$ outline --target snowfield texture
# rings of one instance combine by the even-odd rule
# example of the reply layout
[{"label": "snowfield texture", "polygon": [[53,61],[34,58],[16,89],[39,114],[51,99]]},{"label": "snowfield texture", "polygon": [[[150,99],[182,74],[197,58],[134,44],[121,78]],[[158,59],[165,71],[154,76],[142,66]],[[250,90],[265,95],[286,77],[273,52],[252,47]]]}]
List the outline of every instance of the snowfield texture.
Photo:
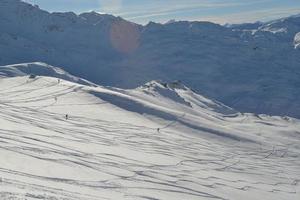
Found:
[{"label": "snowfield texture", "polygon": [[[1,76],[0,83],[0,200],[35,200],[39,199],[52,200],[97,200],[101,199],[168,200],[184,199],[249,200],[257,199],[272,200],[298,200],[300,192],[300,120],[287,117],[273,117],[265,115],[242,114],[220,103],[198,94],[179,82],[166,83],[161,81],[152,81],[138,88],[129,90],[108,87],[84,85],[78,83],[64,71],[42,63],[31,63],[0,67]],[[39,72],[49,71],[49,76],[30,77],[25,73],[32,66]],[[54,72],[60,74],[59,80]]]},{"label": "snowfield texture", "polygon": [[207,22],[177,22],[171,21],[165,24],[150,23],[144,26],[135,24],[118,17],[91,12],[78,15],[71,12],[65,13],[51,13],[41,10],[37,7],[24,3],[19,0],[0,0],[0,65],[40,61],[56,66],[63,66],[65,70],[72,74],[102,85],[126,88],[135,88],[149,81],[158,79],[166,81],[175,80],[181,80],[187,85],[200,93],[224,103],[229,106],[243,112],[264,113],[275,115],[287,115],[300,118],[300,75],[299,71],[300,53],[298,49],[298,38],[294,36],[300,32],[300,15],[293,16],[265,23],[244,24],[223,26]]}]

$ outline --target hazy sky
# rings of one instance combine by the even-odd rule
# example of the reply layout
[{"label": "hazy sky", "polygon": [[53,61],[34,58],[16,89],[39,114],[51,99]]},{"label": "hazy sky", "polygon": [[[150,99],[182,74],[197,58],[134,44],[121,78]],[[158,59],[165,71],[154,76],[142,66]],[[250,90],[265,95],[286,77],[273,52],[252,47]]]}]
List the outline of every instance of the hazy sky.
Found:
[{"label": "hazy sky", "polygon": [[300,13],[300,0],[22,0],[24,1],[39,5],[43,9],[50,11],[72,11],[78,13],[94,10],[103,13],[113,14],[138,23],[144,24],[150,21],[161,22],[165,22],[171,19],[182,20],[206,20],[221,23],[234,23],[259,21],[264,21]]}]

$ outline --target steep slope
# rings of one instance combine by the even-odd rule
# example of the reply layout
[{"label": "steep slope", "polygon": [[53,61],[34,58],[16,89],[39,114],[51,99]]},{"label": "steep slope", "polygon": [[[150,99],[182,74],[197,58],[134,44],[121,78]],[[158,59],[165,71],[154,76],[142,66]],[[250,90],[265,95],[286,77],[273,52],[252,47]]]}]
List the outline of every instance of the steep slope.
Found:
[{"label": "steep slope", "polygon": [[[95,73],[93,79],[99,76],[98,72],[92,73],[94,67],[101,67],[110,62],[120,59],[120,53],[110,41],[119,35],[111,35],[111,30],[115,25],[120,25],[134,29],[137,25],[126,21],[120,18],[107,15],[96,14],[93,12],[89,13],[85,13],[79,16],[71,12],[67,13],[50,13],[40,10],[38,7],[32,6],[19,0],[4,0],[0,2],[0,21],[1,25],[0,38],[0,46],[1,58],[0,63],[6,64],[41,61],[55,65],[63,66],[72,73],[84,75],[86,77]],[[117,48],[123,44],[116,44]]]},{"label": "steep slope", "polygon": [[[124,68],[121,74],[129,77],[131,72],[135,73],[140,68],[150,69],[144,73],[149,75],[150,79],[181,80],[191,87],[207,96],[214,98],[244,112],[266,113],[270,113],[278,115],[290,115],[299,117],[299,104],[293,102],[299,102],[299,91],[297,85],[299,85],[299,65],[300,61],[299,51],[295,51],[293,43],[295,34],[294,30],[290,32],[288,28],[275,24],[268,26],[270,31],[274,25],[274,30],[282,30],[286,28],[287,32],[275,32],[267,31],[265,25],[256,30],[237,30],[207,23],[193,22],[178,22],[161,26],[153,24],[148,25],[143,33],[142,49],[136,54],[139,56],[131,56],[128,65],[134,63],[137,67]],[[300,30],[300,26],[295,24],[294,29]],[[294,20],[300,21],[298,18]],[[135,77],[139,77],[137,73]]]},{"label": "steep slope", "polygon": [[294,40],[295,49],[299,48],[300,44],[300,32],[296,34]]},{"label": "steep slope", "polygon": [[207,22],[186,22],[182,21],[163,24],[150,23],[145,26],[136,25],[120,18],[109,15],[102,15],[92,12],[79,15],[72,13],[49,13],[38,8],[17,0],[1,0],[0,5],[0,65],[8,64],[41,61],[56,66],[63,66],[66,71],[84,78],[90,81],[104,85],[127,88],[134,88],[148,81],[160,79],[166,81],[181,80],[195,90],[211,98],[216,99],[240,111],[299,117],[300,109],[299,73],[300,53],[297,49],[297,39],[296,35],[300,30],[300,15],[264,23],[260,23],[223,26]]},{"label": "steep slope", "polygon": [[[179,82],[168,83],[153,81],[133,90],[127,90],[100,86],[92,87],[63,80],[58,83],[56,78],[39,76],[30,80],[27,75],[0,79],[0,178],[0,198],[4,200],[10,199],[19,200],[34,200],[38,199],[53,200],[145,199],[200,199],[229,199],[236,200],[243,199],[298,200],[300,178],[299,161],[300,152],[299,141],[300,121],[296,119],[237,113],[224,105],[197,94]],[[8,71],[1,67],[3,74]]]}]

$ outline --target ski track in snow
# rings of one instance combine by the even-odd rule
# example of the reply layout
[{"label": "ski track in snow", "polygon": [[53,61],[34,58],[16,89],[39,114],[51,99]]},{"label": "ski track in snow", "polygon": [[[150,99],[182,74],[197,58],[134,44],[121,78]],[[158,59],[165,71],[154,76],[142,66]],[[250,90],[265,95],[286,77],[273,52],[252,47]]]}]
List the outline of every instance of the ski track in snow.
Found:
[{"label": "ski track in snow", "polygon": [[[222,200],[233,199],[277,199],[298,200],[300,196],[300,178],[299,137],[290,138],[290,143],[277,143],[273,146],[261,144],[254,144],[232,141],[225,141],[182,132],[177,123],[166,124],[160,132],[155,131],[159,125],[154,122],[140,123],[134,119],[142,116],[131,113],[133,120],[113,121],[106,118],[106,112],[113,106],[106,102],[82,91],[80,85],[67,82],[57,83],[56,79],[46,78],[38,78],[28,82],[26,78],[16,78],[14,82],[9,79],[0,79],[0,199],[25,199],[29,200],[38,199],[54,200],[59,199],[69,200],[130,199],[158,200],[169,199],[218,199]],[[98,114],[84,115],[77,110],[99,110]],[[68,111],[71,119],[65,120],[64,115]],[[125,112],[115,107],[111,112]]]}]

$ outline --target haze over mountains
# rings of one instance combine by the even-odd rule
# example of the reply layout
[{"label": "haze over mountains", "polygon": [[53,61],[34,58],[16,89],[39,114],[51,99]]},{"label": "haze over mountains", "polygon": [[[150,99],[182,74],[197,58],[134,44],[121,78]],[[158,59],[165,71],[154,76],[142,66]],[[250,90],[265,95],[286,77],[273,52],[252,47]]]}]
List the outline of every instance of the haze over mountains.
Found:
[{"label": "haze over mountains", "polygon": [[38,8],[17,0],[0,0],[0,65],[38,61],[61,67],[72,74],[103,85],[116,86],[123,88],[134,88],[151,80],[158,79],[167,81],[174,80],[180,80],[190,87],[204,95],[217,100],[238,110],[244,112],[263,113],[275,115],[287,115],[300,118],[300,53],[299,49],[300,15],[264,23],[232,25],[223,26],[208,22],[172,22],[164,24],[150,23],[144,27],[110,15],[103,15],[93,12],[77,15],[73,13],[49,13]]}]

